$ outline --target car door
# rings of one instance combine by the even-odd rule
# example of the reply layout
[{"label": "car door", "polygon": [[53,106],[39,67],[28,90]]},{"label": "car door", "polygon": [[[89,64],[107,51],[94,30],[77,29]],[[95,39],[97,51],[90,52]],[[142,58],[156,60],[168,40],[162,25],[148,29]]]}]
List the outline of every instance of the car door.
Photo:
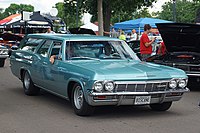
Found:
[{"label": "car door", "polygon": [[48,53],[50,50],[51,46],[53,42],[52,40],[45,40],[45,41],[40,47],[37,51],[35,55],[35,59],[34,60],[35,64],[34,69],[34,76],[36,81],[37,79],[37,85],[41,87],[45,87],[46,89],[45,80],[47,78],[49,78],[47,67],[47,65],[50,65]]},{"label": "car door", "polygon": [[[63,94],[63,78],[63,74],[60,73],[61,70],[62,72],[60,64],[62,64],[63,63],[62,58],[62,41],[53,41],[52,45],[48,53],[48,58],[45,58],[42,63],[43,63],[42,66],[43,71],[42,74],[44,81],[45,82],[43,86],[44,87],[50,91],[59,94]],[[52,55],[56,55],[57,59],[56,57],[54,64],[51,64],[49,60]]]},{"label": "car door", "polygon": [[19,66],[23,66],[23,69],[28,70],[30,73],[30,75],[32,79],[35,84],[38,84],[38,80],[39,81],[37,77],[36,76],[37,72],[36,74],[36,69],[38,65],[37,62],[37,55],[36,57],[35,53],[39,47],[44,41],[44,40],[39,38],[35,38],[29,37],[31,38],[27,38],[27,41],[23,44],[25,45],[21,46],[21,50],[22,51],[14,53],[18,56],[14,56],[16,57],[16,60],[20,61],[21,65]]}]

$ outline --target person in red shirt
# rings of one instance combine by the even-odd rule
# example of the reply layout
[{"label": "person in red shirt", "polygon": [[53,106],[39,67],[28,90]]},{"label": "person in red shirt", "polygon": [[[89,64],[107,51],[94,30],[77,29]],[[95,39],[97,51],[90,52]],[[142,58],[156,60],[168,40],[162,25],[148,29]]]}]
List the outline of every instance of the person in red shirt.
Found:
[{"label": "person in red shirt", "polygon": [[152,43],[154,43],[154,42],[156,38],[155,38],[151,40],[148,38],[148,34],[151,33],[151,26],[149,24],[145,24],[144,27],[144,32],[141,37],[140,40],[140,48],[141,60],[145,61],[152,53]]}]

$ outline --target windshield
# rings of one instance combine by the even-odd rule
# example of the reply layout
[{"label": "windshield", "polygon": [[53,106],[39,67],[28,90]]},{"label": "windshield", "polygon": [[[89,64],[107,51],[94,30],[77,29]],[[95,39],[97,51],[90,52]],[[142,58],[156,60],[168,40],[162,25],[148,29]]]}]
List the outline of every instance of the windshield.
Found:
[{"label": "windshield", "polygon": [[129,46],[123,41],[71,41],[66,43],[66,60],[99,60],[104,59],[102,60],[111,59],[126,59],[139,60],[139,59]]}]

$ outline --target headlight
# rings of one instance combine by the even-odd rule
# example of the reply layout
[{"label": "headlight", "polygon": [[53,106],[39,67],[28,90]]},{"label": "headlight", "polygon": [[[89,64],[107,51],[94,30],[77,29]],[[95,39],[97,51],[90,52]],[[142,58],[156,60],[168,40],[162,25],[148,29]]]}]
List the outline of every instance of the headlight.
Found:
[{"label": "headlight", "polygon": [[101,92],[103,90],[103,86],[102,82],[97,82],[93,85],[93,89],[96,91]]},{"label": "headlight", "polygon": [[186,87],[186,80],[182,79],[181,78],[178,82],[178,87],[182,88]]},{"label": "headlight", "polygon": [[109,81],[105,83],[105,90],[109,91],[113,91],[114,87],[114,83],[111,81]]},{"label": "headlight", "polygon": [[177,87],[177,83],[176,80],[171,80],[169,83],[169,87],[173,89]]}]

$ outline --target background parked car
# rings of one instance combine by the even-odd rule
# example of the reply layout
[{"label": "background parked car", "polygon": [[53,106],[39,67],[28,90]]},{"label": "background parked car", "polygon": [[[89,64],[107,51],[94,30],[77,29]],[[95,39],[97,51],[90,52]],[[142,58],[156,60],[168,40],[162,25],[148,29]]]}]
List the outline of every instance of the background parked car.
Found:
[{"label": "background parked car", "polygon": [[5,47],[1,45],[0,46],[0,67],[3,67],[5,63],[5,59],[9,56],[8,53],[8,49]]},{"label": "background parked car", "polygon": [[164,23],[162,24],[156,24],[163,39],[167,50],[165,55],[156,55],[149,58],[148,61],[154,62],[160,64],[166,65],[174,67],[179,68],[185,71],[188,76],[190,81],[200,81],[200,30],[200,25],[195,24],[175,23]]},{"label": "background parked car", "polygon": [[2,38],[1,43],[1,45],[7,48],[8,50],[8,55],[10,56],[12,52],[12,51],[17,49],[19,45],[21,40],[23,39],[23,35],[21,35],[10,33],[1,33],[0,36]]}]

